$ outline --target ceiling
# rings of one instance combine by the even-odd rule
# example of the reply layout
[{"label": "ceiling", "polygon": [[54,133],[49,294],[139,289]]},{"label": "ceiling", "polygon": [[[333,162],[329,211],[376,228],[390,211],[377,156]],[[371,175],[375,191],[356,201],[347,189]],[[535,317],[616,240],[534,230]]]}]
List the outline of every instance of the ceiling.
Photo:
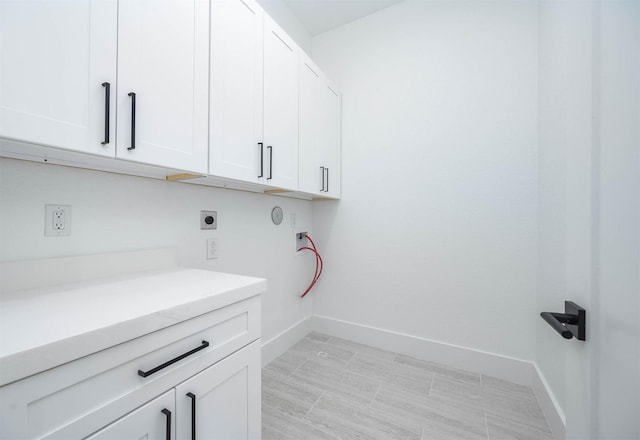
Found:
[{"label": "ceiling", "polygon": [[370,14],[374,12],[400,2],[401,0],[283,0],[295,15],[313,36],[337,27]]}]

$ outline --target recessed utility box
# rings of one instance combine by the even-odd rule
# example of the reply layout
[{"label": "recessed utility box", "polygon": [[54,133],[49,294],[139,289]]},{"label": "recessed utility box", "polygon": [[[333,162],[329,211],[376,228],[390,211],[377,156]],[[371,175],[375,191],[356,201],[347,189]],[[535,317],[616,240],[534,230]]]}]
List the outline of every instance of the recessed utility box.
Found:
[{"label": "recessed utility box", "polygon": [[200,220],[200,224],[201,230],[212,230],[217,229],[217,211],[201,211]]},{"label": "recessed utility box", "polygon": [[310,242],[305,238],[309,233],[309,228],[300,228],[294,230],[294,245],[295,243],[294,251],[296,255],[302,255],[306,252],[299,250],[305,247],[311,247]]}]

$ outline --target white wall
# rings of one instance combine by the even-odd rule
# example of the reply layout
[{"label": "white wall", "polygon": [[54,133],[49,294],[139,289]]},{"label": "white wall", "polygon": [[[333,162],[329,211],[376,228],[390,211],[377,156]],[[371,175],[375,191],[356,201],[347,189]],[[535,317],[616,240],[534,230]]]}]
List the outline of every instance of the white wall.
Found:
[{"label": "white wall", "polygon": [[311,34],[290,9],[283,0],[256,0],[265,11],[280,27],[284,29],[287,33],[307,54],[311,55],[312,42],[312,38]]},{"label": "white wall", "polygon": [[[313,275],[314,260],[307,256],[295,256],[290,214],[296,214],[296,223],[301,226],[311,224],[311,202],[286,198],[179,183],[0,158],[0,262],[166,247],[176,247],[181,265],[268,278],[270,288],[263,296],[263,342],[311,314],[313,294],[301,301],[299,297]],[[44,204],[67,204],[72,206],[72,235],[68,237],[44,237]],[[217,210],[219,224],[217,231],[201,231],[199,225],[200,210]],[[206,240],[210,237],[218,237],[220,256],[218,260],[206,260]],[[283,208],[286,217],[280,226],[273,225],[270,218],[271,209],[277,204]]]},{"label": "white wall", "polygon": [[317,288],[314,313],[376,327],[533,361],[535,353],[536,286],[536,3],[532,1],[445,1],[407,1],[313,38],[313,58],[341,88],[343,96],[343,185],[341,202],[313,205],[314,229],[324,254],[326,270]]},{"label": "white wall", "polygon": [[597,248],[597,314],[593,333],[597,351],[595,360],[596,380],[594,391],[596,400],[594,438],[621,439],[640,439],[640,321],[638,313],[640,308],[640,190],[640,3],[636,0],[603,0],[598,2],[597,53],[600,62],[596,65],[598,110],[597,117],[598,126],[594,134],[598,147],[597,199],[598,207],[596,217],[598,237]]}]

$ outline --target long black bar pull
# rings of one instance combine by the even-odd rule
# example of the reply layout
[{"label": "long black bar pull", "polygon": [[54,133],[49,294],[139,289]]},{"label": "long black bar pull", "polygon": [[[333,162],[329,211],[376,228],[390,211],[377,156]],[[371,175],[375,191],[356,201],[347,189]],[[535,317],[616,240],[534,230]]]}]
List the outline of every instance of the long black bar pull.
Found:
[{"label": "long black bar pull", "polygon": [[325,192],[329,192],[329,168],[326,168],[326,187]]},{"label": "long black bar pull", "polygon": [[192,434],[191,436],[192,440],[196,440],[196,396],[192,393],[190,392],[185,395],[191,399],[191,429]]},{"label": "long black bar pull", "polygon": [[323,192],[325,192],[325,167],[321,166],[320,168],[321,170],[321,187],[320,191]]},{"label": "long black bar pull", "polygon": [[258,178],[262,178],[264,175],[263,164],[264,166],[264,146],[262,142],[258,142],[258,144],[260,147],[260,174],[258,177]]},{"label": "long black bar pull", "polygon": [[105,89],[105,115],[104,130],[105,128],[104,137],[104,141],[100,144],[105,145],[110,142],[109,136],[110,132],[110,82],[103,82],[102,85]]},{"label": "long black bar pull", "polygon": [[586,310],[571,301],[565,301],[565,313],[543,312],[539,314],[545,321],[565,339],[571,339],[575,336],[578,340],[585,341],[586,339]]},{"label": "long black bar pull", "polygon": [[131,97],[131,146],[126,149],[130,150],[135,150],[135,138],[136,116],[136,93],[131,92],[127,95]]},{"label": "long black bar pull", "polygon": [[204,349],[209,346],[209,342],[204,340],[200,346],[170,360],[148,371],[138,370],[138,375],[142,377],[147,377],[175,363],[199,351]]},{"label": "long black bar pull", "polygon": [[270,152],[270,157],[269,172],[269,176],[267,179],[267,180],[271,180],[272,178],[272,174],[273,156],[273,147],[271,146],[267,146],[267,150],[268,148]]},{"label": "long black bar pull", "polygon": [[171,419],[172,415],[171,411],[165,408],[161,412],[166,415],[166,440],[171,440]]}]

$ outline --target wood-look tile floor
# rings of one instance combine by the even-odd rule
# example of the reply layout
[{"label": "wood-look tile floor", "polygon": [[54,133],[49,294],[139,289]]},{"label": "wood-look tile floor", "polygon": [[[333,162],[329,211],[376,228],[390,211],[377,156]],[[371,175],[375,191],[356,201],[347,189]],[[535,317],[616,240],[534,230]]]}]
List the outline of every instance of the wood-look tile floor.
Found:
[{"label": "wood-look tile floor", "polygon": [[473,372],[465,371],[317,333],[310,333],[287,352],[266,366],[262,372],[262,427],[264,440],[287,439],[296,440],[377,439],[382,440],[403,439],[426,440],[470,439],[499,440],[513,439],[530,440],[553,440],[551,432],[535,396],[530,388]]}]

